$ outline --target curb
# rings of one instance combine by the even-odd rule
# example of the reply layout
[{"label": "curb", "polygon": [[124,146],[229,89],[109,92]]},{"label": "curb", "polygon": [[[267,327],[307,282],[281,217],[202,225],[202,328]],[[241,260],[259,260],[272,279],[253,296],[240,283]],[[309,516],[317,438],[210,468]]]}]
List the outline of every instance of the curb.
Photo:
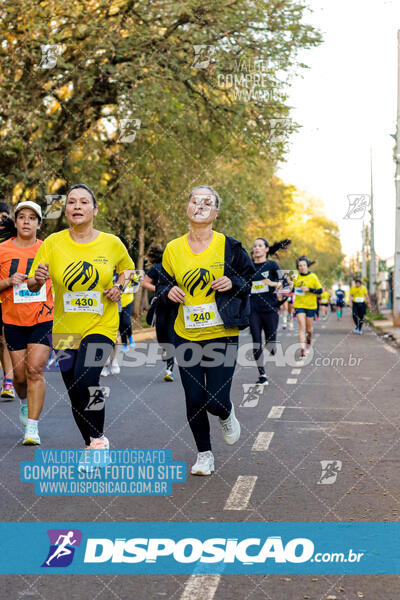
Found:
[{"label": "curb", "polygon": [[400,349],[400,329],[397,337],[391,330],[399,328],[394,328],[391,321],[387,320],[367,320],[370,324],[378,333],[379,337],[384,337],[394,345]]}]

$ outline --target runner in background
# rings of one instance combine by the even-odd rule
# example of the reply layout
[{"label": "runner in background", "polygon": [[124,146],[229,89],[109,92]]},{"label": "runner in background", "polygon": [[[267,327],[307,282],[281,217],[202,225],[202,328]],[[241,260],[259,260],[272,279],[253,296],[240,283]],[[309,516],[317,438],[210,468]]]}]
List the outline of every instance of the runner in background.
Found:
[{"label": "runner in background", "polygon": [[330,300],[330,292],[324,288],[320,296],[320,302],[322,314],[322,319],[325,320],[327,319],[329,302]]},{"label": "runner in background", "polygon": [[[268,258],[282,249],[286,249],[291,242],[287,238],[270,246],[265,238],[257,238],[253,244],[251,253],[255,272],[253,276],[250,300],[251,313],[250,318],[250,331],[253,342],[253,355],[257,365],[259,377],[256,383],[260,385],[268,385],[268,379],[265,373],[263,344],[270,350],[272,355],[275,351],[276,337],[279,320],[279,311],[282,300],[279,300],[278,291],[284,286],[288,286],[288,282],[282,276],[281,268],[277,262]],[[265,342],[263,342],[262,335],[264,331]]]},{"label": "runner in background", "polygon": [[121,337],[122,347],[121,352],[126,353],[130,348],[134,348],[136,345],[132,335],[132,317],[134,298],[134,293],[138,288],[140,284],[138,275],[136,272],[124,290],[123,290],[121,298],[121,310],[119,314],[120,319],[119,324],[119,332]]},{"label": "runner in background", "polygon": [[210,475],[214,470],[214,457],[212,452],[208,412],[218,417],[224,441],[231,446],[239,440],[240,428],[230,396],[230,391],[237,357],[239,327],[244,327],[248,324],[249,312],[249,295],[254,268],[248,255],[239,242],[213,230],[213,224],[219,213],[221,198],[211,186],[198,186],[191,191],[186,211],[190,226],[188,233],[168,243],[163,255],[162,269],[157,293],[179,306],[174,325],[176,353],[182,383],[185,393],[187,419],[195,440],[198,452],[196,461],[191,470],[192,475]]},{"label": "runner in background", "polygon": [[336,295],[332,289],[330,296],[330,300],[329,305],[330,303],[330,309],[331,313],[334,313],[336,309]]},{"label": "runner in background", "polygon": [[[73,416],[88,449],[103,451],[109,449],[109,441],[104,435],[105,403],[102,388],[99,384],[101,370],[115,343],[119,324],[118,307],[121,291],[132,276],[134,264],[121,240],[116,236],[94,229],[93,221],[98,212],[97,202],[93,192],[85,184],[77,184],[68,191],[65,204],[65,215],[70,228],[50,235],[42,244],[35,258],[29,276],[28,289],[38,292],[50,276],[55,292],[55,300],[53,330],[53,347],[63,350],[63,355],[68,357],[59,361],[60,369],[71,403]],[[119,274],[118,281],[113,284],[113,273],[115,269]],[[101,454],[106,461],[107,454]]]},{"label": "runner in background", "polygon": [[289,316],[288,309],[288,303],[287,298],[281,305],[280,309],[279,314],[282,318],[282,329],[286,329],[287,328],[288,320],[288,314]]},{"label": "runner in background", "polygon": [[36,202],[25,201],[18,204],[15,210],[15,220],[17,235],[0,245],[0,294],[2,302],[5,339],[10,352],[13,367],[15,388],[21,401],[20,408],[20,419],[25,428],[23,445],[40,445],[38,422],[44,402],[46,390],[46,385],[43,372],[51,350],[51,335],[54,305],[51,288],[51,279],[47,280],[46,285],[35,293],[29,292],[26,281],[31,266],[37,253],[43,242],[36,239],[42,217],[41,208]]},{"label": "runner in background", "polygon": [[[3,371],[3,378],[0,393],[0,397],[11,400],[15,398],[15,392],[13,384],[13,372],[10,354],[4,337],[1,300],[0,301],[0,360]],[[12,237],[16,237],[17,233],[14,222],[11,216],[11,210],[9,205],[4,202],[0,202],[0,243],[4,242]]]},{"label": "runner in background", "polygon": [[316,299],[317,301],[317,306],[315,310],[314,319],[314,320],[319,321],[320,319],[319,315],[320,305],[320,295],[317,295]]},{"label": "runner in background", "polygon": [[337,318],[340,320],[342,317],[343,309],[345,305],[345,292],[341,287],[341,283],[339,283],[339,288],[335,291],[336,299],[336,308]]},{"label": "runner in background", "polygon": [[367,290],[365,286],[362,283],[360,279],[355,279],[355,285],[352,286],[350,290],[350,305],[352,309],[352,313],[353,319],[355,326],[354,333],[362,335],[362,327],[364,322],[364,318],[366,313],[367,306],[370,307],[370,302]]},{"label": "runner in background", "polygon": [[[163,361],[166,362],[166,369],[163,381],[174,382],[173,367],[174,369],[174,323],[176,316],[176,304],[172,304],[168,299],[154,296],[149,310],[147,322],[151,326],[155,318],[155,324],[157,340],[163,351]],[[143,288],[155,293],[156,287],[160,281],[160,276],[162,268],[162,258],[164,249],[158,245],[152,245],[149,250],[148,254],[148,258],[152,266],[147,272],[141,284]]]},{"label": "runner in background", "polygon": [[299,329],[299,341],[301,345],[300,358],[305,356],[307,349],[311,347],[313,324],[314,315],[317,305],[317,295],[322,292],[322,287],[316,274],[310,271],[309,268],[313,264],[306,256],[302,256],[297,259],[297,268],[299,272],[293,281],[295,295],[294,306]]},{"label": "runner in background", "polygon": [[[138,275],[135,273],[123,291],[122,289],[121,299],[118,303],[119,319],[119,336],[115,345],[101,372],[101,376],[117,375],[120,374],[120,368],[118,360],[118,355],[119,345],[122,343],[121,353],[125,353],[131,348],[135,347],[135,343],[132,336],[132,328],[131,317],[132,313],[134,296],[133,291],[133,282],[138,280]],[[113,276],[113,283],[117,283],[119,274],[115,272]]]},{"label": "runner in background", "polygon": [[287,300],[288,310],[288,326],[289,330],[293,330],[294,326],[295,311],[294,306],[294,294],[290,294],[292,295],[289,295]]}]

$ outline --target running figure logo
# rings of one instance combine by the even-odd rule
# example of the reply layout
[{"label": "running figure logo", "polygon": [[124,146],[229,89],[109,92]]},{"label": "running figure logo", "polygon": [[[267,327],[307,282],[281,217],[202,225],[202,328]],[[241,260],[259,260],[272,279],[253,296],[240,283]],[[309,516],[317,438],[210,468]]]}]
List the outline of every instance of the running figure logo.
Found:
[{"label": "running figure logo", "polygon": [[336,481],[338,474],[341,470],[342,466],[342,461],[336,460],[321,460],[320,462],[322,471],[318,484],[332,484]]},{"label": "running figure logo", "polygon": [[57,529],[47,531],[50,542],[50,546],[47,558],[41,566],[44,567],[66,567],[71,564],[75,553],[75,548],[80,546],[82,538],[82,532],[79,530]]},{"label": "running figure logo", "polygon": [[87,405],[85,410],[89,410],[93,411],[100,410],[104,407],[105,402],[105,398],[109,398],[110,394],[110,388],[105,386],[89,386],[88,390],[89,390],[90,397]]},{"label": "running figure logo", "polygon": [[243,399],[239,406],[244,407],[250,408],[255,407],[258,405],[260,397],[263,393],[265,387],[253,383],[251,384],[242,384],[243,390]]}]

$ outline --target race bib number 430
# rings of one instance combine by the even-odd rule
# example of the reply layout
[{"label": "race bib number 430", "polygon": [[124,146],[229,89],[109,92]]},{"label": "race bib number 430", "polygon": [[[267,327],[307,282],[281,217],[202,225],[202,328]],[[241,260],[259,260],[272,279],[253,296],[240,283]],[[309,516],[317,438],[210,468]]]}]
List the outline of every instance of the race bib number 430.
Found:
[{"label": "race bib number 430", "polygon": [[102,316],[103,310],[103,305],[100,298],[100,292],[94,291],[83,291],[81,292],[66,292],[63,294],[64,308],[64,312],[96,313]]},{"label": "race bib number 430", "polygon": [[216,303],[214,302],[208,304],[198,305],[183,306],[185,328],[193,328],[208,327],[223,324],[223,322],[218,310]]}]

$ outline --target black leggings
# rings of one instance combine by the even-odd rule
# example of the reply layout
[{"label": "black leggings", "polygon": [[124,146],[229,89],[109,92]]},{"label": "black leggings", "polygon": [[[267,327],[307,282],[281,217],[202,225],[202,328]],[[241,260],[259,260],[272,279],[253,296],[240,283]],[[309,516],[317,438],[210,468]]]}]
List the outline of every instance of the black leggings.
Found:
[{"label": "black leggings", "polygon": [[354,323],[359,330],[361,330],[364,321],[364,317],[366,312],[366,303],[364,302],[353,302],[352,314]]},{"label": "black leggings", "polygon": [[172,371],[174,366],[174,357],[173,346],[175,342],[174,322],[176,317],[176,313],[172,311],[167,307],[162,306],[156,310],[156,317],[155,324],[157,341],[164,351],[163,360],[167,362],[167,369]]},{"label": "black leggings", "polygon": [[265,345],[268,345],[271,351],[274,352],[275,350],[276,335],[279,321],[279,314],[273,311],[267,312],[259,312],[252,310],[250,317],[250,331],[253,341],[253,354],[260,376],[265,374],[263,350],[262,335],[262,331],[264,331],[265,339]]},{"label": "black leggings", "polygon": [[121,340],[123,344],[128,344],[128,338],[132,336],[132,324],[131,319],[133,304],[133,300],[131,303],[122,308],[119,314],[119,331],[121,336]]},{"label": "black leggings", "polygon": [[[64,350],[59,362],[61,373],[70,398],[73,416],[86,444],[90,444],[91,438],[100,438],[103,432],[105,413],[103,392],[99,386],[102,368],[110,355],[114,344],[108,337],[100,334],[92,334],[87,336],[82,340],[78,349]],[[95,387],[97,390],[89,390],[89,387]],[[68,357],[63,358],[68,353]]]},{"label": "black leggings", "polygon": [[[210,431],[208,412],[219,417],[224,420],[229,417],[232,407],[230,399],[230,391],[236,363],[238,344],[238,337],[226,337],[194,342],[176,336],[176,355],[182,383],[185,393],[187,418],[199,453],[211,450]],[[218,365],[212,363],[212,359],[207,354],[215,344],[213,351],[219,358]],[[198,357],[196,364],[188,366],[184,365],[194,356]],[[188,349],[183,348],[182,344],[188,344]],[[210,363],[208,367],[206,363]]]}]

